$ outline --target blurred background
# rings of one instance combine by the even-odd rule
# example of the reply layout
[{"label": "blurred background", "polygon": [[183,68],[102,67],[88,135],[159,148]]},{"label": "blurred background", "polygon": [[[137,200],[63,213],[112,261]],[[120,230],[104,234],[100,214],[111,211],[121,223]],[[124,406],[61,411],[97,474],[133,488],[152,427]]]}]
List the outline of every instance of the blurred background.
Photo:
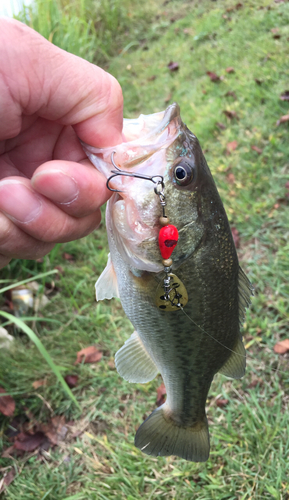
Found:
[{"label": "blurred background", "polygon": [[[1,12],[16,17],[38,31],[51,42],[100,66],[114,75],[123,87],[125,117],[133,117],[162,110],[175,101],[179,103],[183,120],[198,137],[226,208],[241,264],[254,285],[255,294],[243,328],[244,341],[248,355],[246,377],[233,381],[217,374],[208,397],[207,407],[211,438],[211,454],[207,463],[196,464],[172,457],[148,457],[133,446],[135,431],[147,415],[165,400],[165,390],[160,376],[148,384],[130,384],[119,378],[114,365],[114,355],[133,330],[117,300],[95,303],[94,284],[105,266],[108,252],[104,219],[99,231],[79,241],[56,245],[49,255],[35,262],[15,260],[0,272],[0,334],[0,391],[7,396],[0,398],[0,491],[6,499],[39,500],[126,499],[156,498],[212,500],[289,499],[288,474],[289,437],[288,386],[289,333],[288,329],[289,227],[288,207],[289,193],[288,131],[289,115],[289,2],[284,0],[157,1],[153,0],[35,0],[17,9],[18,3],[1,1]],[[13,322],[9,314],[23,321],[27,328]]]}]

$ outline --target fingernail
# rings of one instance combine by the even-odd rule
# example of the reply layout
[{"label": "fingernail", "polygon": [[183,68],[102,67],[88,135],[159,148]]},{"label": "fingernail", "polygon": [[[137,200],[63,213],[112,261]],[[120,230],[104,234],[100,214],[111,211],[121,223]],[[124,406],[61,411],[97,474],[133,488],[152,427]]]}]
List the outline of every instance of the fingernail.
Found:
[{"label": "fingernail", "polygon": [[6,214],[10,218],[22,223],[28,223],[33,221],[39,214],[42,208],[42,202],[38,196],[24,184],[16,180],[2,180],[0,183],[0,210]]},{"label": "fingernail", "polygon": [[63,204],[69,204],[76,200],[79,193],[79,189],[77,184],[75,180],[71,177],[63,173],[62,171],[54,169],[44,170],[38,173],[34,177],[33,175],[32,184],[40,193],[56,203]]}]

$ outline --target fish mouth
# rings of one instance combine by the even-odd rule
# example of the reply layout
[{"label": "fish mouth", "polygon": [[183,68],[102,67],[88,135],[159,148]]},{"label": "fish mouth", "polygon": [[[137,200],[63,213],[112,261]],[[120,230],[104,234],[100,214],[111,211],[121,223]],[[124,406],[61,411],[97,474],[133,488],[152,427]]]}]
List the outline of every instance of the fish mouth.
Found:
[{"label": "fish mouth", "polygon": [[[161,151],[165,151],[173,142],[179,134],[181,125],[180,109],[177,103],[173,103],[164,111],[148,115],[141,115],[136,119],[124,119],[123,124],[123,134],[124,142],[115,146],[104,148],[96,148],[81,142],[83,148],[88,157],[95,167],[108,179],[112,176],[113,164],[111,159],[113,154],[113,159],[118,168],[132,172],[148,173],[150,175],[160,175],[159,168],[160,165],[158,155]],[[122,190],[123,180],[119,175],[109,181],[109,187],[116,190]]]}]

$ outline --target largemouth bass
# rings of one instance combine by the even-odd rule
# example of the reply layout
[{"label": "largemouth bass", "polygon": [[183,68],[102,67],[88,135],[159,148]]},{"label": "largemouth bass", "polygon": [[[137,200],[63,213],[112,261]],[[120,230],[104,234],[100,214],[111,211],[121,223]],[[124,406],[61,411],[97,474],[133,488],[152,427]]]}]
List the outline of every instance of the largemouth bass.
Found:
[{"label": "largemouth bass", "polygon": [[[110,252],[107,266],[96,283],[97,300],[119,296],[124,310],[136,330],[116,354],[116,367],[120,375],[129,382],[145,383],[153,379],[160,371],[167,391],[167,400],[144,421],[136,433],[135,445],[148,455],[161,456],[175,455],[191,461],[201,462],[208,460],[210,445],[205,406],[208,392],[214,376],[218,372],[233,378],[241,378],[245,372],[246,356],[240,329],[252,292],[251,284],[239,266],[238,260],[226,213],[197,138],[181,120],[179,106],[174,103],[163,112],[124,121],[123,132],[126,142],[112,148],[98,149],[83,144],[90,161],[109,179],[108,187],[116,191],[107,204],[106,222]],[[145,176],[162,176],[166,206],[166,216],[178,231],[179,239],[172,255],[172,264],[163,260],[157,239],[161,228],[162,205],[152,183]],[[178,304],[164,290],[164,279],[170,275]],[[121,174],[115,167],[140,177]],[[176,293],[177,287],[183,293]]]}]

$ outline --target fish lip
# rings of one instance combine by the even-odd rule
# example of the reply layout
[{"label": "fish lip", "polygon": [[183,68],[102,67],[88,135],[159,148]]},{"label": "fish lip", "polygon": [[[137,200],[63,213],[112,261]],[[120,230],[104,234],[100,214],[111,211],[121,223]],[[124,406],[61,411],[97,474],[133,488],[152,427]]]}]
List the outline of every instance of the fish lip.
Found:
[{"label": "fish lip", "polygon": [[[129,169],[130,173],[134,171],[134,166],[136,166],[135,171],[137,171],[156,154],[170,146],[177,137],[182,123],[178,104],[173,103],[164,111],[150,115],[141,115],[136,120],[130,119],[124,119],[124,138],[129,139],[122,143],[114,146],[103,148],[96,148],[80,141],[83,148],[86,154],[94,166],[108,179],[113,173],[113,165],[111,160],[111,156],[114,151],[114,162],[123,170]],[[118,179],[117,177],[111,180],[109,184],[111,188],[119,190],[117,185]],[[150,172],[155,176],[159,172]],[[136,126],[137,133],[133,133]]]}]

